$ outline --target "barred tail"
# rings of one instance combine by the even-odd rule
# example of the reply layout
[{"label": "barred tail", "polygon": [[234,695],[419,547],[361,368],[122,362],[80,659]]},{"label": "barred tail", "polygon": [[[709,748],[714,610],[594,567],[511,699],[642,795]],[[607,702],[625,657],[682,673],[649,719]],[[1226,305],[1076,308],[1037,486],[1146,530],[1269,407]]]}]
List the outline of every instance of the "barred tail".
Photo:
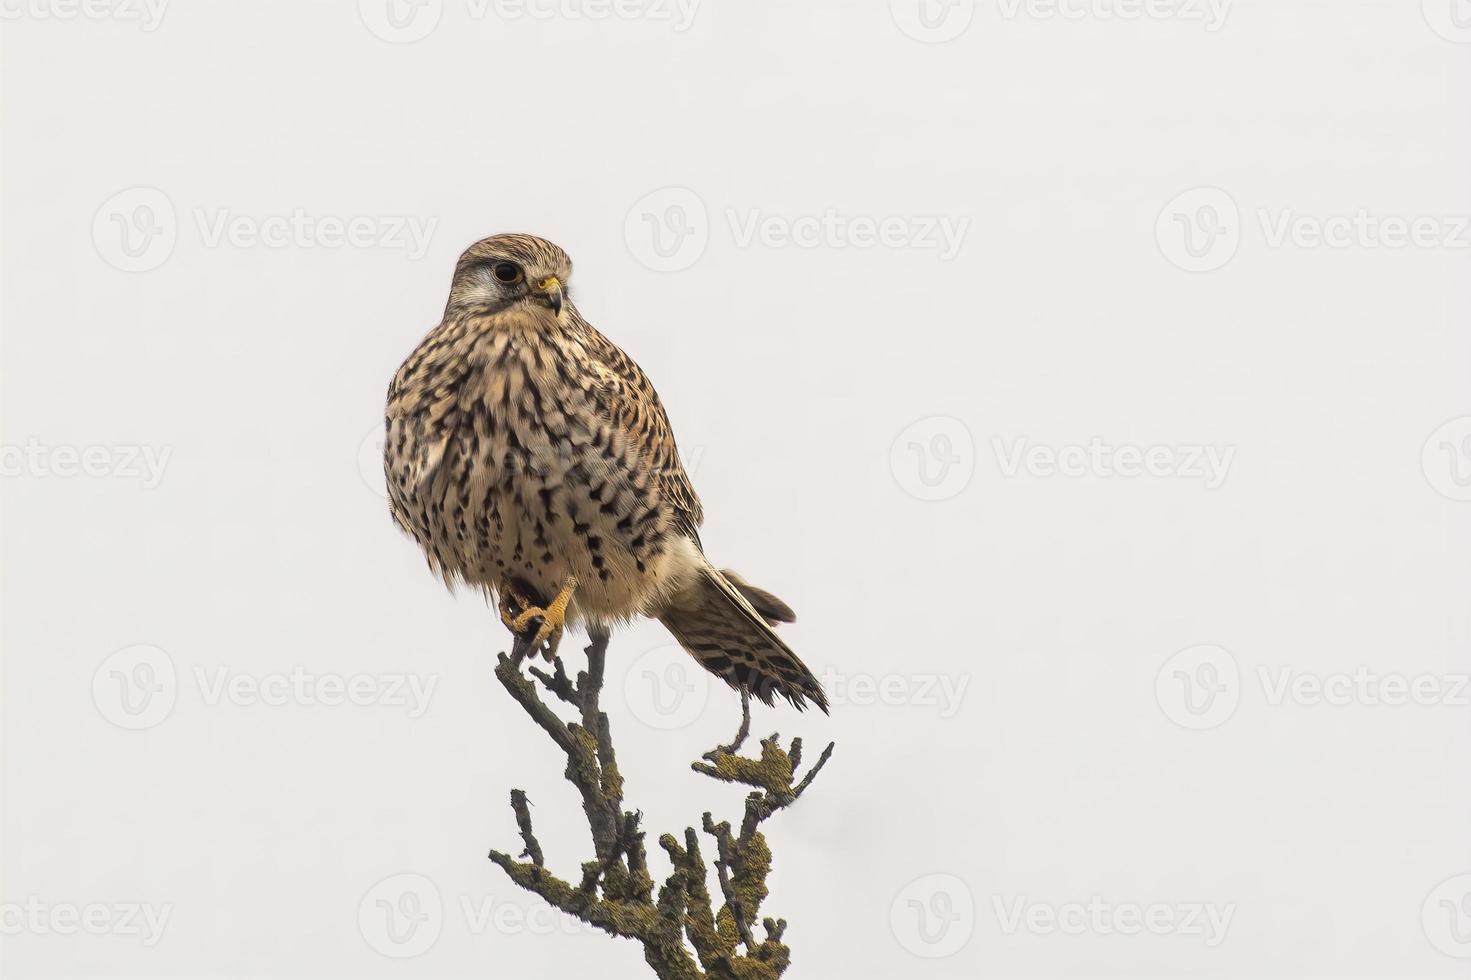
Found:
[{"label": "barred tail", "polygon": [[682,645],[703,667],[736,688],[746,690],[770,706],[774,695],[781,695],[799,709],[805,708],[808,698],[827,713],[828,701],[817,679],[791,649],[777,636],[769,623],[794,620],[790,608],[769,593],[749,585],[744,580],[705,564],[698,578],[662,612],[660,619]]}]

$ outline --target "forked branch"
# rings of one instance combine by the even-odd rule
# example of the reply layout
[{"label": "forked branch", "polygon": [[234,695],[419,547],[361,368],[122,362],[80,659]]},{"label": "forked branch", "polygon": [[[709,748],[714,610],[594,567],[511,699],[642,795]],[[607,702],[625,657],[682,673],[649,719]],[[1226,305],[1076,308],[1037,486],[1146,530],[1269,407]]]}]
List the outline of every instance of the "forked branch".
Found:
[{"label": "forked branch", "polygon": [[[739,755],[751,729],[749,698],[742,697],[742,725],[733,742],[704,754],[691,768],[716,780],[750,786],[739,831],[704,812],[701,828],[713,841],[718,895],[712,895],[696,829],[658,837],[672,869],[657,888],[649,870],[640,813],[625,809],[623,781],[617,766],[608,718],[600,708],[608,634],[594,631],[586,651],[589,665],[573,680],[554,656],[550,672],[531,665],[523,675],[521,668],[528,652],[522,640],[497,662],[496,676],[515,700],[566,756],[565,777],[580,793],[593,847],[593,857],[582,864],[576,884],[549,871],[532,825],[530,802],[523,790],[511,790],[511,806],[524,847],[518,857],[494,849],[488,856],[518,884],[562,911],[611,934],[639,941],[650,966],[660,980],[775,980],[789,967],[791,950],[784,944],[785,920],[760,917],[773,858],[761,828],[763,822],[801,797],[833,753],[832,742],[800,780],[793,783],[801,761],[801,739],[783,748],[777,735],[762,740],[759,758]],[[566,721],[541,696],[542,690],[576,710],[576,720]],[[754,934],[759,920],[763,936]]]}]

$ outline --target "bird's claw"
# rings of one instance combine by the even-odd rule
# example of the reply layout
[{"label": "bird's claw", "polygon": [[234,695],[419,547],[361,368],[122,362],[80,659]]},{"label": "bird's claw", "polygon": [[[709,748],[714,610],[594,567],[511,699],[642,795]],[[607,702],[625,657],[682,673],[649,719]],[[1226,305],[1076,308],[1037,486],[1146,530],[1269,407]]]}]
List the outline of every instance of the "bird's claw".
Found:
[{"label": "bird's claw", "polygon": [[518,632],[514,624],[522,610],[533,608],[536,604],[518,591],[509,587],[499,590],[498,609],[501,621],[511,632]]},{"label": "bird's claw", "polygon": [[564,631],[567,609],[576,586],[576,579],[570,576],[567,582],[554,600],[544,607],[535,604],[521,595],[510,590],[502,594],[500,612],[502,621],[513,634],[521,637],[534,620],[540,623],[528,647],[531,652],[540,652],[549,662],[554,658]]},{"label": "bird's claw", "polygon": [[533,621],[540,622],[528,648],[533,652],[540,652],[549,662],[554,657],[564,629],[563,623],[553,615],[550,609],[532,606],[527,608],[508,625],[514,634],[520,636]]}]

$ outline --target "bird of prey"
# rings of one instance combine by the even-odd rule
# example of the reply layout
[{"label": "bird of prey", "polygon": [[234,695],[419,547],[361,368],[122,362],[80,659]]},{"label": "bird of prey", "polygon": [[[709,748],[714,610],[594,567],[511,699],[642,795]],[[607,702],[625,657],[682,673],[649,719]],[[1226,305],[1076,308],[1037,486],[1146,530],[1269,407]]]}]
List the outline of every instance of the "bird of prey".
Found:
[{"label": "bird of prey", "polygon": [[456,265],[444,316],[400,367],[389,387],[386,410],[385,472],[393,520],[421,546],[432,569],[452,588],[460,581],[495,598],[505,626],[550,658],[566,624],[602,630],[640,615],[659,619],[696,661],[731,685],[771,704],[775,693],[801,709],[810,701],[828,710],[820,683],[772,628],[796,618],[786,603],[707,560],[699,538],[703,510],[681,462],[667,415],[650,381],[636,363],[581,316],[568,295],[572,261],[560,247],[532,235],[508,234],[487,238],[466,249]]}]

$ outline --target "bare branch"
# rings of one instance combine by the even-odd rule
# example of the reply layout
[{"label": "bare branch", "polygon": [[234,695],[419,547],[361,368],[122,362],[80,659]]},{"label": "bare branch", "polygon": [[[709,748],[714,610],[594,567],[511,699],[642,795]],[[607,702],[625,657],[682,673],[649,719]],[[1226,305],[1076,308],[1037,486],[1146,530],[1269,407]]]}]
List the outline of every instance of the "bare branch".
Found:
[{"label": "bare branch", "polygon": [[610,637],[606,630],[594,630],[589,634],[590,644],[585,650],[588,660],[588,670],[579,674],[577,689],[581,703],[583,726],[591,731],[597,731],[599,727],[597,719],[599,702],[603,684],[606,654],[606,650]]},{"label": "bare branch", "polygon": [[830,742],[820,755],[818,762],[813,766],[793,790],[792,795],[792,803],[801,796],[828,762],[834,752],[835,742]]},{"label": "bare branch", "polygon": [[[534,683],[519,668],[534,652],[523,637],[498,662],[494,673],[516,702],[550,737],[567,759],[564,777],[580,792],[594,847],[594,858],[581,863],[576,885],[546,869],[543,851],[533,831],[529,798],[520,790],[511,791],[511,805],[524,848],[521,861],[493,849],[488,856],[517,884],[562,911],[607,932],[638,941],[655,976],[667,980],[777,980],[790,964],[790,952],[783,942],[785,920],[764,918],[765,938],[758,941],[751,930],[766,896],[772,858],[759,825],[802,795],[833,753],[832,743],[801,781],[793,786],[794,773],[801,762],[801,739],[783,749],[777,734],[761,741],[759,759],[738,755],[751,732],[750,698],[742,695],[742,722],[733,742],[705,753],[691,768],[718,780],[749,786],[740,833],[705,812],[701,828],[714,839],[721,905],[717,911],[708,886],[708,869],[695,828],[658,837],[673,868],[657,889],[648,867],[640,812],[623,810],[623,784],[607,714],[600,709],[609,636],[593,630],[586,650],[587,666],[573,681],[560,658],[552,658],[550,672],[526,665]],[[576,710],[576,721],[566,721],[552,707],[560,702]],[[553,696],[550,706],[537,691],[539,686]]]},{"label": "bare branch", "polygon": [[579,704],[577,692],[575,687],[565,671],[563,662],[559,656],[552,659],[553,671],[550,675],[533,665],[528,666],[528,672],[539,680],[544,687],[564,702],[575,705]]},{"label": "bare branch", "polygon": [[514,788],[510,794],[512,807],[525,847],[524,856],[530,858],[533,864],[539,867],[544,865],[544,856],[539,843],[534,836],[529,808],[529,801],[524,791]]},{"label": "bare branch", "polygon": [[499,658],[495,674],[512,696],[539,726],[543,728],[564,752],[575,752],[576,745],[568,726],[540,700],[532,683],[520,673],[514,654],[510,657],[503,655]]},{"label": "bare branch", "polygon": [[710,813],[706,812],[703,817],[703,829],[716,839],[718,859],[716,866],[721,889],[740,937],[748,950],[754,950],[756,946],[748,925],[741,901],[732,884],[730,870],[734,862],[735,846],[729,823],[715,824]]}]

